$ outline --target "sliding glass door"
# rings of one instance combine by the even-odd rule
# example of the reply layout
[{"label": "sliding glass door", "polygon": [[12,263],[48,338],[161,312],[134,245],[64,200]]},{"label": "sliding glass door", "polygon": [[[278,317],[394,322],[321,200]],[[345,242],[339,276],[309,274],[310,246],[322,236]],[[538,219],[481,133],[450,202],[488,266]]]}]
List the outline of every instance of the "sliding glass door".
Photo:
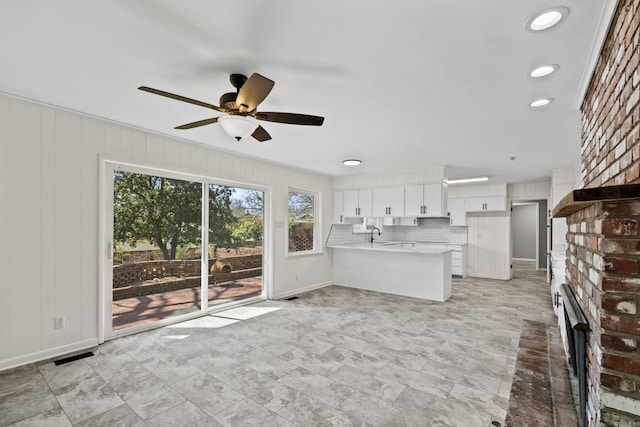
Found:
[{"label": "sliding glass door", "polygon": [[214,306],[255,296],[262,294],[263,247],[264,227],[263,220],[264,192],[245,188],[221,186],[209,184],[209,253],[210,257],[209,268],[210,275],[209,296],[209,306]]},{"label": "sliding glass door", "polygon": [[262,295],[264,191],[214,183],[207,180],[139,168],[110,164],[106,169],[107,188],[111,195],[106,197],[105,215],[108,245],[105,284],[109,289],[104,292],[104,329],[106,338],[134,331],[191,317],[215,307]]}]

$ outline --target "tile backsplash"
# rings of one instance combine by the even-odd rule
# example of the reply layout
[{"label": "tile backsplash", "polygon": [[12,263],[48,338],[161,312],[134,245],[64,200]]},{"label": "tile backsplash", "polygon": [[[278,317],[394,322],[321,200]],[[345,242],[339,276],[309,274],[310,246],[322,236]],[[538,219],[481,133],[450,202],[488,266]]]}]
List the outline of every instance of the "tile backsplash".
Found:
[{"label": "tile backsplash", "polygon": [[[467,244],[467,226],[451,226],[449,218],[418,218],[416,225],[407,225],[379,226],[382,232],[380,236],[375,236],[376,240],[385,241],[415,241],[440,243]],[[363,242],[367,242],[370,238],[370,234],[366,233],[353,233],[353,225],[349,224],[334,224],[331,229],[326,244],[328,246]]]}]

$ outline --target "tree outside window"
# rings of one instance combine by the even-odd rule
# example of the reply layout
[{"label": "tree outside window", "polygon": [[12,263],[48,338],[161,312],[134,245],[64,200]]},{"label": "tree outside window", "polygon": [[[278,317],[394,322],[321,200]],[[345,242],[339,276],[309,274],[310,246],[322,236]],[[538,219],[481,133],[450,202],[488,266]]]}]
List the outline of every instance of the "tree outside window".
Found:
[{"label": "tree outside window", "polygon": [[315,231],[316,233],[315,221],[316,211],[315,213],[316,196],[312,193],[295,190],[290,190],[288,198],[288,249],[289,253],[312,251],[315,249]]}]

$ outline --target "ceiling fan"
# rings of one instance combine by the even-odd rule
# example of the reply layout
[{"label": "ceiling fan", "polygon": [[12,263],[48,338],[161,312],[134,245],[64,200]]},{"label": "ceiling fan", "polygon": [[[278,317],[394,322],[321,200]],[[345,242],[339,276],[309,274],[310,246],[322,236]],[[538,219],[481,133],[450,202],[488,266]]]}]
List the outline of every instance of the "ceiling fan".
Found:
[{"label": "ceiling fan", "polygon": [[324,117],[303,114],[276,112],[260,112],[256,111],[257,106],[268,96],[275,83],[271,80],[259,74],[255,73],[248,78],[241,74],[230,74],[230,82],[236,88],[236,92],[225,93],[220,98],[218,106],[161,90],[143,86],[137,88],[140,90],[208,108],[227,114],[227,116],[215,117],[188,123],[174,128],[177,129],[188,129],[216,123],[220,123],[225,132],[239,140],[249,135],[261,142],[270,140],[271,136],[263,127],[259,125],[258,121],[266,121],[289,124],[319,126],[323,124]]}]

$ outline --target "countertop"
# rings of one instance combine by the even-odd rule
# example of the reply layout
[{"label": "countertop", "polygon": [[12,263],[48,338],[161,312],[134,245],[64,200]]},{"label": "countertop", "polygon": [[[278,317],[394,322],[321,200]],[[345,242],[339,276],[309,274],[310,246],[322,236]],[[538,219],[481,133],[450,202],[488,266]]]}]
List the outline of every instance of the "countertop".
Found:
[{"label": "countertop", "polygon": [[375,242],[372,243],[366,242],[346,244],[330,245],[329,248],[345,249],[349,249],[369,251],[402,252],[409,253],[432,254],[441,254],[453,251],[452,247],[460,246],[462,245],[456,245],[441,243],[411,242],[399,241],[391,241]]}]

